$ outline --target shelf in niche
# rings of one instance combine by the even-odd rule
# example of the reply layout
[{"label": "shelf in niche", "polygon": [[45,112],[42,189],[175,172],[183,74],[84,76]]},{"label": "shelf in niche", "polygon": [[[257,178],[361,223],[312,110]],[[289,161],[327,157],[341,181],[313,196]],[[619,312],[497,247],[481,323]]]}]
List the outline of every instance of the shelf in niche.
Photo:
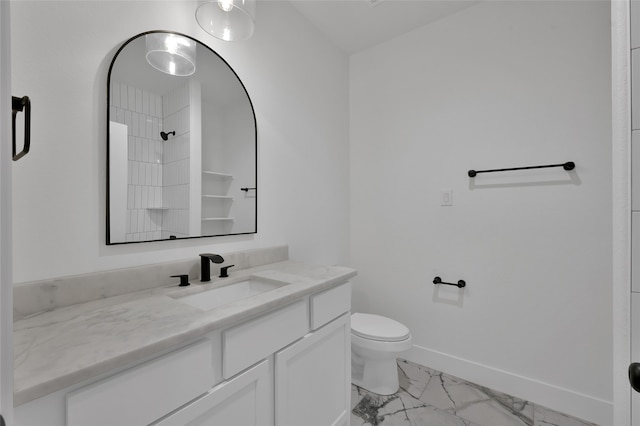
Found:
[{"label": "shelf in niche", "polygon": [[210,217],[206,218],[202,218],[202,221],[234,221],[234,219],[229,217]]},{"label": "shelf in niche", "polygon": [[233,179],[233,175],[222,173],[210,171],[202,171],[202,174],[209,176],[216,177],[224,179]]},{"label": "shelf in niche", "polygon": [[212,199],[229,200],[233,200],[233,197],[231,196],[210,195],[207,195],[203,194],[202,197],[205,198]]}]

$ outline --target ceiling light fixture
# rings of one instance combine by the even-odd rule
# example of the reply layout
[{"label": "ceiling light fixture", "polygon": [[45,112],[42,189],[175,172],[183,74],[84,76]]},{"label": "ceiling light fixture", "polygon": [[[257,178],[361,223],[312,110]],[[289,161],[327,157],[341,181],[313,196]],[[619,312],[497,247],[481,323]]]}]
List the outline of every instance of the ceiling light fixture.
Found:
[{"label": "ceiling light fixture", "polygon": [[146,49],[146,58],[148,63],[156,69],[165,73],[177,76],[189,76],[195,73],[196,65],[196,46],[195,41],[185,37],[174,34],[158,32],[145,35]]},{"label": "ceiling light fixture", "polygon": [[227,41],[237,41],[249,39],[254,32],[255,18],[255,12],[256,0],[208,0],[206,1],[200,1],[196,10],[196,20],[203,30],[215,37]]}]

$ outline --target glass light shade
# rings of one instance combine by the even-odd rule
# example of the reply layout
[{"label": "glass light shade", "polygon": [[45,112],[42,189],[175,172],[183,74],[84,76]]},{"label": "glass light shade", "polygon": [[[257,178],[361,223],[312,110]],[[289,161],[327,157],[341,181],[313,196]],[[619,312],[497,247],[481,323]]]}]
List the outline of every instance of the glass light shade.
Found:
[{"label": "glass light shade", "polygon": [[217,38],[227,41],[236,41],[248,39],[253,34],[255,21],[255,12],[256,0],[214,0],[210,1],[200,1],[196,13],[196,19],[199,25],[208,33]]},{"label": "glass light shade", "polygon": [[168,74],[179,76],[188,76],[194,74],[196,67],[196,45],[195,41],[188,38],[173,34],[165,33],[154,33],[145,35],[146,41],[146,57],[147,61],[150,65],[158,70]]}]

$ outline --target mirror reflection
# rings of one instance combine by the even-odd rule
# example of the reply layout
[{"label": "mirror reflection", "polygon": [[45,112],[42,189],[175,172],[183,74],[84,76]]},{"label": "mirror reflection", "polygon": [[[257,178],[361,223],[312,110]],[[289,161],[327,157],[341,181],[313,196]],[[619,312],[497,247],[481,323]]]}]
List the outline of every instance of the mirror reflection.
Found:
[{"label": "mirror reflection", "polygon": [[255,233],[257,229],[256,125],[253,107],[245,87],[227,63],[211,49],[191,37],[158,31],[138,35],[125,43],[113,59],[109,73],[108,143],[107,244]]}]

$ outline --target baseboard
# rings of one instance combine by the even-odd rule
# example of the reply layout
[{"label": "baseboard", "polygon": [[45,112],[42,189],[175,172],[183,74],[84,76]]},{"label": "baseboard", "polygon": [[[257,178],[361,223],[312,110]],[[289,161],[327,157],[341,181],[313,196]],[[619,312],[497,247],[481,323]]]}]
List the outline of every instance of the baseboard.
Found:
[{"label": "baseboard", "polygon": [[493,389],[565,414],[604,426],[612,426],[613,410],[613,403],[552,385],[456,357],[420,346],[413,346],[411,350],[402,356],[409,361],[426,366],[477,384]]}]

